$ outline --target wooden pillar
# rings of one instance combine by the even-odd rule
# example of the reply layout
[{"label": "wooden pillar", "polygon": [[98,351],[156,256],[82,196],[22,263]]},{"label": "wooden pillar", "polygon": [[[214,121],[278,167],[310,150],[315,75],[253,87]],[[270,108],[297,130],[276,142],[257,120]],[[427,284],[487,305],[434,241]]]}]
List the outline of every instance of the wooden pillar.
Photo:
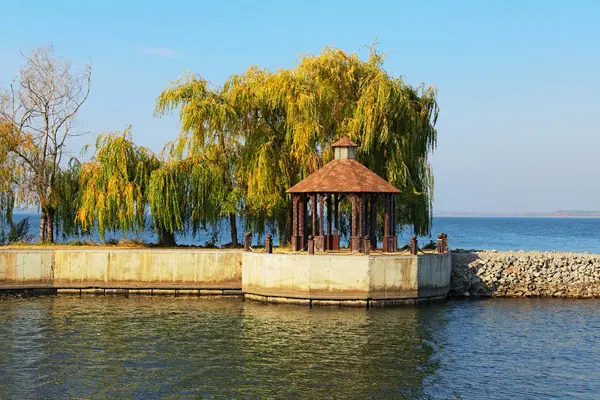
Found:
[{"label": "wooden pillar", "polygon": [[335,250],[339,250],[339,202],[341,201],[340,194],[336,194],[334,200],[334,219],[335,227],[333,237],[333,244],[332,249]]},{"label": "wooden pillar", "polygon": [[397,248],[397,239],[395,235],[395,227],[396,225],[394,217],[394,194],[391,193],[386,195],[386,207],[384,223],[384,251],[389,252],[395,252]]},{"label": "wooden pillar", "polygon": [[302,247],[303,249],[307,246],[308,240],[309,231],[308,230],[308,202],[309,200],[308,195],[304,195],[303,198],[303,232],[304,238],[302,243]]},{"label": "wooden pillar", "polygon": [[357,222],[356,197],[355,195],[352,195],[351,200],[351,231],[350,236],[352,237],[356,236],[357,228],[356,229]]},{"label": "wooden pillar", "polygon": [[316,194],[311,194],[311,199],[312,219],[312,231],[313,239],[317,234],[316,226],[317,224],[317,198]]},{"label": "wooden pillar", "polygon": [[267,233],[265,243],[266,252],[270,254],[273,252],[272,237],[272,235]]},{"label": "wooden pillar", "polygon": [[396,235],[396,227],[397,223],[396,214],[396,200],[395,202],[396,195],[392,193],[391,198],[392,196],[391,216],[391,225],[392,223],[391,230],[391,235],[395,237]]},{"label": "wooden pillar", "polygon": [[359,220],[358,227],[357,236],[362,236],[364,231],[364,217],[365,215],[364,210],[365,202],[365,198],[364,194],[361,193],[358,200],[359,208],[358,206],[359,214]]},{"label": "wooden pillar", "polygon": [[391,225],[392,247],[391,251],[396,253],[397,249],[397,235],[396,231],[397,227],[396,208],[396,194],[391,194]]},{"label": "wooden pillar", "polygon": [[365,209],[366,204],[365,199],[365,194],[361,193],[358,199],[358,218],[357,233],[357,237],[358,241],[356,250],[362,250],[362,242],[365,229],[366,216]]},{"label": "wooden pillar", "polygon": [[326,245],[326,249],[329,250],[333,249],[333,242],[332,221],[333,217],[332,212],[333,212],[332,205],[332,194],[327,195],[327,226]]},{"label": "wooden pillar", "polygon": [[[366,193],[365,198],[365,219],[364,217],[365,222],[364,229],[364,236],[368,236],[370,237],[371,225],[371,214],[370,210],[371,204],[371,195]],[[364,241],[364,237],[363,238],[363,243]]]},{"label": "wooden pillar", "polygon": [[417,255],[418,253],[418,243],[417,236],[415,235],[413,235],[409,244],[409,253],[412,255]]},{"label": "wooden pillar", "polygon": [[358,195],[353,194],[351,199],[352,205],[352,215],[351,217],[352,223],[350,241],[350,249],[352,252],[359,251],[360,247],[361,239],[359,234],[360,214],[358,200]]},{"label": "wooden pillar", "polygon": [[324,208],[324,202],[325,204],[324,195],[320,193],[319,198],[319,215],[320,219],[319,224],[319,234],[320,236],[324,236],[325,221]]},{"label": "wooden pillar", "polygon": [[371,248],[376,250],[377,246],[377,215],[376,210],[378,195],[373,193],[371,194],[370,213],[370,234]]},{"label": "wooden pillar", "polygon": [[384,253],[389,251],[388,247],[388,239],[390,226],[390,197],[389,195],[385,195],[385,200],[384,223],[384,230],[383,245],[383,249]]},{"label": "wooden pillar", "polygon": [[305,235],[306,237],[306,195],[302,194],[298,196],[298,204],[297,208],[298,214],[298,218],[297,222],[298,226],[298,251],[302,251],[306,244]]},{"label": "wooden pillar", "polygon": [[251,232],[246,232],[244,240],[244,252],[250,252],[251,250],[251,242],[252,236]]},{"label": "wooden pillar", "polygon": [[292,251],[298,251],[299,249],[298,234],[299,236],[299,225],[298,221],[299,215],[298,205],[299,201],[299,195],[293,193],[292,200],[292,232],[291,239]]},{"label": "wooden pillar", "polygon": [[339,229],[339,202],[341,201],[341,197],[340,194],[336,194],[335,197],[334,208],[335,208],[334,212],[334,216],[335,222],[334,220],[335,228]]},{"label": "wooden pillar", "polygon": [[318,217],[319,223],[318,236],[314,236],[315,242],[315,249],[318,251],[325,251],[326,249],[325,239],[324,232],[325,225],[324,204],[324,194],[319,194],[317,198],[318,208]]}]

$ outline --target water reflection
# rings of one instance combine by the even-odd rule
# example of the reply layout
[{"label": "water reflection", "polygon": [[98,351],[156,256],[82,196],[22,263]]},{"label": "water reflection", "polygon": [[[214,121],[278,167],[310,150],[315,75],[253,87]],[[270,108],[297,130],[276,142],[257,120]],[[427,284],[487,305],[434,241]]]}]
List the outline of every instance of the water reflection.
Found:
[{"label": "water reflection", "polygon": [[[323,398],[333,393],[340,398],[396,398],[408,396],[414,398],[421,393],[424,379],[435,371],[435,363],[431,362],[433,347],[429,339],[428,328],[419,317],[428,310],[413,308],[406,308],[391,310],[329,309],[270,306],[249,303],[244,310],[243,348],[244,362],[243,375],[250,377],[268,376],[271,383],[264,394],[276,396],[283,391],[293,397]],[[249,388],[255,382],[247,382]]]},{"label": "water reflection", "polygon": [[163,297],[52,297],[0,300],[0,399],[76,398],[343,398],[494,398],[597,398],[600,391],[600,333],[600,301],[503,299],[480,301],[451,301],[427,306],[377,310],[309,308],[261,304],[236,300]]},{"label": "water reflection", "polygon": [[210,398],[318,398],[421,397],[425,377],[434,373],[437,364],[431,360],[433,351],[428,327],[421,317],[428,309],[412,308],[391,310],[329,309],[309,309],[301,307],[271,306],[233,300],[208,300],[159,297],[48,297],[35,299],[14,299],[0,302],[2,325],[0,329],[0,393],[9,394],[7,398],[155,398]]}]

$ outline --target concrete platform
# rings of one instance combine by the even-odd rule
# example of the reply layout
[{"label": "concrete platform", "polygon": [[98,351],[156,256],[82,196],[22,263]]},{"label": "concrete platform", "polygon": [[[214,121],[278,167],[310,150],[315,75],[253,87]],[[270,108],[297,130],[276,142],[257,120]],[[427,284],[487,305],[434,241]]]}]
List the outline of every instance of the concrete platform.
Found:
[{"label": "concrete platform", "polygon": [[30,295],[54,293],[64,295],[139,295],[204,296],[244,296],[249,300],[310,306],[376,307],[414,304],[421,301],[444,298],[450,290],[451,254],[427,254],[418,256],[385,254],[381,255],[321,254],[316,255],[281,253],[275,254],[217,250],[58,250],[0,250],[0,293]]},{"label": "concrete platform", "polygon": [[451,253],[412,256],[408,255],[326,255],[246,253],[242,254],[242,291],[247,299],[273,303],[300,304],[314,306],[339,306],[362,307],[414,304],[426,300],[437,300],[445,298],[450,288],[451,260]]}]

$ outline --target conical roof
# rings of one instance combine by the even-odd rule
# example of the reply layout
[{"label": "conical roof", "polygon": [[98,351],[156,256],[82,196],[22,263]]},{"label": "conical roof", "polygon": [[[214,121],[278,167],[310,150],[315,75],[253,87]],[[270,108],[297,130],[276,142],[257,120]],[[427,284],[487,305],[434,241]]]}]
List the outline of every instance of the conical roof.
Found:
[{"label": "conical roof", "polygon": [[289,193],[391,193],[400,193],[398,189],[354,159],[335,159],[297,184],[286,191]]}]

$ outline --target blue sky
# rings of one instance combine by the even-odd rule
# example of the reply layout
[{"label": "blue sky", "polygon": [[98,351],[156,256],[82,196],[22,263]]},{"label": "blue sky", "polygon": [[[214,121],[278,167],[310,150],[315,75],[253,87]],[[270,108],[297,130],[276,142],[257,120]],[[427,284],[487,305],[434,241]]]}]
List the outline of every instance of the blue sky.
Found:
[{"label": "blue sky", "polygon": [[175,137],[179,129],[176,116],[160,120],[152,117],[156,95],[184,71],[194,71],[218,86],[231,74],[243,72],[250,64],[268,68],[293,67],[301,53],[315,53],[324,46],[332,45],[367,56],[363,47],[378,39],[380,51],[389,52],[385,69],[414,85],[424,82],[438,87],[440,108],[438,148],[432,157],[436,182],[434,210],[497,211],[550,211],[558,209],[600,209],[599,151],[600,145],[600,1],[397,1],[383,2],[321,1],[269,2],[183,1],[1,1],[0,84],[5,85],[14,77],[23,61],[19,51],[28,52],[36,46],[52,43],[58,55],[72,60],[77,68],[90,58],[93,64],[93,91],[79,118],[79,126],[92,134],[71,144],[75,148],[94,141],[95,134],[132,127],[135,141],[156,150]]}]

